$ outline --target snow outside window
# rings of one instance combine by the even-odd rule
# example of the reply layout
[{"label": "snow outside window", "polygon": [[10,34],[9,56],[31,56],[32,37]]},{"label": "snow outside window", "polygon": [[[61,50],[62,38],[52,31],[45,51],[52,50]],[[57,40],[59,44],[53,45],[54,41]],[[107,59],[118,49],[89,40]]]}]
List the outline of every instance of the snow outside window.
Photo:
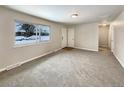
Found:
[{"label": "snow outside window", "polygon": [[27,23],[19,22],[16,21],[16,25],[15,38],[15,45],[21,45],[34,43],[38,42],[49,41],[50,39],[50,27],[45,25],[35,24],[31,24]]}]

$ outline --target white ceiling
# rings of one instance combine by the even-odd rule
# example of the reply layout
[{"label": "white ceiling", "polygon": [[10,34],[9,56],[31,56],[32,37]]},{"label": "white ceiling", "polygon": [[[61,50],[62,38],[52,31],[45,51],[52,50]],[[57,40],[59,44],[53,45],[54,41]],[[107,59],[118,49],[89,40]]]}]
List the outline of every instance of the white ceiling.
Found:
[{"label": "white ceiling", "polygon": [[[8,5],[10,6],[5,6],[7,7],[21,12],[29,14],[35,16],[49,20],[62,23],[71,24],[87,23],[90,22],[100,22],[104,20],[106,20],[110,21],[114,19],[123,9],[124,11],[124,6],[114,5]],[[79,14],[80,15],[76,18],[71,18],[71,14],[76,12],[77,10]]]}]

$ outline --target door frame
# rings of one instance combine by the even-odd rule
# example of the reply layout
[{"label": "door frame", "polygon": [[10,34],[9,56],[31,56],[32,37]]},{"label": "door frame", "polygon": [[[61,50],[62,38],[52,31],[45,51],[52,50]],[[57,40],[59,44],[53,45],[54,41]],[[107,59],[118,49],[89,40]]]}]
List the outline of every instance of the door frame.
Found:
[{"label": "door frame", "polygon": [[114,52],[114,26],[112,25],[110,25],[110,35],[111,33],[110,38],[110,44],[111,52]]}]

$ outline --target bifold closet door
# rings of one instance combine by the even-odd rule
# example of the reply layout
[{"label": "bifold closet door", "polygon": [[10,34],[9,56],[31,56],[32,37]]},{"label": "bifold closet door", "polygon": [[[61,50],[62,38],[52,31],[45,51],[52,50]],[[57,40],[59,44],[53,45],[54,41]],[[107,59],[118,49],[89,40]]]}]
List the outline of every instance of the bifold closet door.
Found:
[{"label": "bifold closet door", "polygon": [[69,28],[68,31],[68,47],[74,47],[74,29],[73,28]]},{"label": "bifold closet door", "polygon": [[62,48],[67,47],[67,29],[66,28],[62,28],[61,32],[62,34],[62,42],[61,46]]}]

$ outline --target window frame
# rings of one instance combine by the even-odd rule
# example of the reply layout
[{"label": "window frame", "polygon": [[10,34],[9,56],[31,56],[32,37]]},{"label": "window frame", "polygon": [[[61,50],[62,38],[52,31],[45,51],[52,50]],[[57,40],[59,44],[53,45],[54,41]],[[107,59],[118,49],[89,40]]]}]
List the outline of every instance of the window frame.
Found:
[{"label": "window frame", "polygon": [[[51,41],[51,32],[52,34],[51,30],[52,32],[51,27],[50,25],[46,25],[38,23],[29,22],[17,20],[14,20],[14,30],[15,28],[14,32],[14,47],[19,47],[28,46],[40,44],[46,43],[50,43]],[[36,37],[36,42],[29,43],[25,44],[17,44],[15,43],[16,41],[15,36],[16,38],[16,22],[21,23],[28,24],[35,25],[48,26],[49,28],[49,40],[42,40],[44,41],[38,40]],[[38,33],[37,31],[36,33]],[[38,34],[37,36],[39,36]]]}]

